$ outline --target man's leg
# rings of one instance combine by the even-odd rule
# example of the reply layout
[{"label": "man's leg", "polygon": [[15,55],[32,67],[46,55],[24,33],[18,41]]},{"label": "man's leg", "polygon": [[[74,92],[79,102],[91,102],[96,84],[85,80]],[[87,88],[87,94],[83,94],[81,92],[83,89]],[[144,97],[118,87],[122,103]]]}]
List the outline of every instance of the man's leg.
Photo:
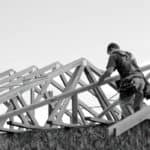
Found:
[{"label": "man's leg", "polygon": [[125,96],[121,96],[120,94],[120,106],[122,110],[122,119],[134,113],[133,105],[134,101],[135,94],[134,96],[134,94],[132,95],[127,97]]},{"label": "man's leg", "polygon": [[139,78],[135,78],[133,79],[133,83],[134,85],[136,90],[135,95],[134,103],[133,107],[135,112],[141,109],[143,101],[144,96],[143,91],[145,86],[145,82],[144,79]]}]

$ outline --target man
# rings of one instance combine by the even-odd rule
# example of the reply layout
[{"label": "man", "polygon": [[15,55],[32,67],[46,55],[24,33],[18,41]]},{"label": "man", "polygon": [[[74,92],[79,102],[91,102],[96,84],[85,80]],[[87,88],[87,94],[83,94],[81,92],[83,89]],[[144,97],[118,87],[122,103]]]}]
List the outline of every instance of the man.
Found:
[{"label": "man", "polygon": [[143,91],[145,86],[145,82],[143,73],[140,70],[139,66],[138,66],[136,61],[132,54],[129,52],[120,50],[120,48],[118,44],[114,43],[110,43],[107,48],[107,52],[109,56],[109,59],[107,65],[107,69],[104,73],[99,80],[99,84],[101,84],[105,79],[111,75],[113,71],[117,70],[120,76],[120,81],[118,86],[120,94],[120,98],[119,98],[122,111],[122,116],[123,118],[141,109],[144,96]]}]

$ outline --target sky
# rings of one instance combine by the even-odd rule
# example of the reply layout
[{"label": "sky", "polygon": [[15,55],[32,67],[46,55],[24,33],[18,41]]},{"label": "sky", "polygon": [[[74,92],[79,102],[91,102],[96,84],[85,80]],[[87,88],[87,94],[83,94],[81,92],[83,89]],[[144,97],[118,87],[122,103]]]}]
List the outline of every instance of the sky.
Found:
[{"label": "sky", "polygon": [[43,67],[56,61],[59,61],[64,64],[69,63],[81,57],[84,57],[101,69],[105,69],[108,57],[106,54],[106,48],[108,43],[112,42],[116,42],[120,45],[121,49],[131,51],[135,56],[140,65],[149,63],[149,53],[150,45],[149,41],[150,37],[150,2],[147,0],[112,0],[114,1],[106,0],[5,0],[1,0],[0,3],[0,72],[12,68],[18,71],[26,68],[32,65],[35,65],[39,67]]}]

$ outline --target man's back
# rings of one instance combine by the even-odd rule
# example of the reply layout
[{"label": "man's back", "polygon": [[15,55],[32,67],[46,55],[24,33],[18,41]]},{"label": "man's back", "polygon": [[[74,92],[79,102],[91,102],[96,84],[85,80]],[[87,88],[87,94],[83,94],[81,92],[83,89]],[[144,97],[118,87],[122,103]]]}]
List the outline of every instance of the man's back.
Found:
[{"label": "man's back", "polygon": [[141,72],[136,62],[136,61],[133,57],[131,53],[125,51],[117,50],[118,51],[114,51],[110,56],[108,63],[107,68],[111,66],[113,66],[119,73],[122,79],[123,78],[124,78],[130,75],[137,74],[137,73],[141,73]]}]

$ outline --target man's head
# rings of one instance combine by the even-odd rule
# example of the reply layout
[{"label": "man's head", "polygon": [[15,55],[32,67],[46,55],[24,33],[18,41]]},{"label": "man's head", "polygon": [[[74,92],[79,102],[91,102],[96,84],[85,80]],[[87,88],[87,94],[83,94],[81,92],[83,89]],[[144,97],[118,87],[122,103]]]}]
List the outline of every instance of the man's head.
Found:
[{"label": "man's head", "polygon": [[109,45],[108,43],[107,49],[107,53],[110,54],[115,50],[119,50],[120,48],[120,46],[116,43],[110,43]]}]

